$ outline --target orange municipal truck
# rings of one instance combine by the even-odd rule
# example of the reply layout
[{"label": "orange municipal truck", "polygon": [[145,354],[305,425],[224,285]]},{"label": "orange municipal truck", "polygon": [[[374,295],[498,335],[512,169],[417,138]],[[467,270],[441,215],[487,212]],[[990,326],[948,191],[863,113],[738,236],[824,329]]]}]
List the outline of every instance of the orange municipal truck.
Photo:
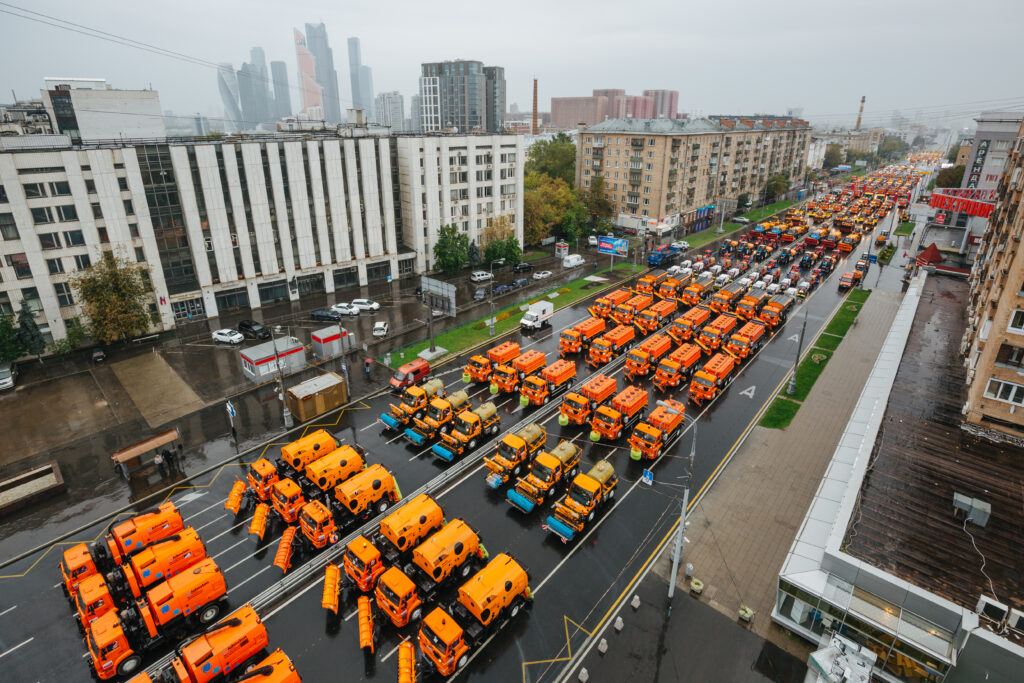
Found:
[{"label": "orange municipal truck", "polygon": [[684,381],[688,380],[696,368],[702,356],[701,349],[694,344],[684,343],[658,364],[653,383],[658,390],[665,391],[679,387]]},{"label": "orange municipal truck", "polygon": [[726,285],[713,295],[708,305],[713,310],[719,313],[725,313],[730,311],[742,298],[746,290],[745,286],[739,282],[733,282]]},{"label": "orange municipal truck", "polygon": [[653,411],[646,420],[637,425],[629,439],[629,443],[631,447],[630,456],[633,460],[647,459],[652,460],[660,456],[669,443],[681,432],[681,428],[685,423],[685,405],[678,401],[667,399]]},{"label": "orange municipal truck", "polygon": [[590,436],[591,441],[596,442],[600,440],[602,436],[613,441],[619,438],[624,432],[632,427],[644,417],[648,401],[648,391],[634,386],[628,386],[611,400],[611,404],[599,406],[595,411],[590,422],[592,429]]},{"label": "orange municipal truck", "polygon": [[637,376],[647,376],[652,367],[656,367],[661,358],[667,355],[672,349],[672,341],[667,335],[655,334],[630,351],[626,358],[624,375],[632,382]]},{"label": "orange municipal truck", "polygon": [[719,348],[735,328],[737,324],[737,319],[734,315],[726,314],[720,315],[702,329],[696,342],[697,344],[710,352]]},{"label": "orange municipal truck", "polygon": [[659,288],[661,283],[668,278],[667,273],[663,272],[656,275],[652,273],[643,276],[636,281],[636,292],[639,294],[654,294]]},{"label": "orange municipal truck", "polygon": [[518,390],[521,382],[526,376],[535,372],[544,366],[546,362],[546,354],[532,348],[513,360],[511,364],[502,364],[495,368],[492,374],[492,393],[512,393]]},{"label": "orange municipal truck", "polygon": [[530,375],[523,380],[520,398],[520,404],[524,407],[528,405],[540,405],[547,404],[551,399],[561,395],[570,389],[576,376],[576,366],[574,362],[563,359],[558,360],[544,368],[539,375]]},{"label": "orange municipal truck", "polygon": [[595,368],[608,362],[622,353],[630,347],[635,338],[635,328],[631,325],[619,325],[603,335],[592,343],[590,347],[587,362]]},{"label": "orange municipal truck", "polygon": [[675,300],[665,299],[654,304],[648,308],[640,312],[634,319],[634,325],[644,334],[650,333],[660,328],[676,310],[678,305]]},{"label": "orange municipal truck", "polygon": [[662,281],[657,290],[657,294],[664,299],[675,299],[683,293],[692,280],[692,275],[682,275],[678,277],[669,277]]},{"label": "orange municipal truck", "polygon": [[507,341],[488,350],[486,356],[476,355],[472,356],[464,369],[464,381],[484,382],[489,379],[494,368],[500,365],[509,363],[520,355],[520,348],[518,343]]},{"label": "orange municipal truck", "polygon": [[736,332],[732,334],[726,343],[724,349],[739,361],[744,360],[756,353],[768,338],[766,324],[760,321],[753,321],[747,323]]},{"label": "orange municipal truck", "polygon": [[740,318],[748,321],[756,319],[759,314],[771,297],[764,289],[757,288],[747,292],[736,306],[735,313]]},{"label": "orange municipal truck", "polygon": [[569,424],[582,425],[588,421],[594,409],[608,399],[616,392],[617,384],[614,378],[601,374],[596,374],[581,386],[579,393],[571,392],[564,398],[560,409],[559,424],[564,427]]},{"label": "orange municipal truck", "polygon": [[629,290],[623,289],[618,289],[598,298],[595,302],[588,310],[592,316],[607,319],[618,305],[628,300],[633,294]]},{"label": "orange municipal truck", "polygon": [[695,306],[711,294],[714,281],[714,276],[709,273],[702,273],[697,279],[690,283],[679,297],[680,302],[689,306]]},{"label": "orange municipal truck", "polygon": [[690,400],[699,405],[703,402],[712,400],[720,393],[732,378],[737,365],[734,358],[724,353],[717,353],[703,366],[705,367],[695,373],[691,382],[688,393]]},{"label": "orange municipal truck", "polygon": [[706,324],[710,321],[712,314],[711,310],[704,305],[692,307],[681,317],[674,320],[667,332],[677,343],[688,341],[695,337]]},{"label": "orange municipal truck", "polygon": [[620,325],[631,325],[636,315],[641,311],[652,305],[654,298],[652,294],[638,294],[616,307],[610,316]]},{"label": "orange municipal truck", "polygon": [[761,310],[759,317],[760,320],[766,323],[773,329],[786,322],[788,315],[794,304],[794,298],[786,294],[777,294],[768,301]]},{"label": "orange municipal truck", "polygon": [[580,353],[587,349],[592,341],[606,329],[606,324],[603,318],[591,317],[562,332],[559,338],[559,353],[562,358],[569,354]]}]

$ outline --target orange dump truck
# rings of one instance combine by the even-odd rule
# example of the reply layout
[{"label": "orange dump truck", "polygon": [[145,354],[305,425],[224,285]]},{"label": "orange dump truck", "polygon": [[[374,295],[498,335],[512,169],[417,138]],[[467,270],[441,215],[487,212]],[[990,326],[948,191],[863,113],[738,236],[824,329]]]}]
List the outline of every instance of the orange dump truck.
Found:
[{"label": "orange dump truck", "polygon": [[664,299],[676,299],[682,294],[693,279],[691,275],[682,275],[678,277],[670,277],[665,279],[658,287],[657,294]]},{"label": "orange dump truck", "polygon": [[636,315],[641,311],[653,304],[654,298],[652,294],[638,294],[625,302],[617,306],[611,315],[612,319],[620,325],[631,325]]},{"label": "orange dump truck", "polygon": [[659,363],[652,382],[658,390],[665,391],[676,388],[689,379],[697,367],[702,355],[701,349],[693,344],[684,343]]},{"label": "orange dump truck", "polygon": [[584,383],[580,388],[579,393],[570,392],[563,400],[558,421],[561,426],[566,426],[570,423],[581,426],[588,421],[594,409],[608,399],[616,392],[617,384],[614,378],[601,374],[596,374]]},{"label": "orange dump truck", "polygon": [[678,343],[688,341],[695,337],[706,324],[710,321],[712,314],[711,310],[705,306],[702,305],[691,308],[679,318],[675,319],[666,333]]},{"label": "orange dump truck", "polygon": [[724,314],[719,316],[701,330],[696,343],[709,351],[713,351],[719,348],[725,341],[737,325],[738,320],[734,315]]},{"label": "orange dump truck", "polygon": [[678,305],[676,301],[671,299],[664,299],[641,311],[634,319],[634,325],[645,334],[650,333],[662,327],[665,323],[676,311]]},{"label": "orange dump truck", "polygon": [[760,321],[752,321],[747,323],[736,332],[732,334],[726,343],[724,349],[739,361],[745,360],[753,355],[758,351],[768,338],[766,324]]},{"label": "orange dump truck", "polygon": [[773,329],[785,323],[788,318],[789,313],[793,307],[795,302],[794,297],[786,294],[777,294],[771,297],[761,310],[759,317],[760,320],[768,324]]},{"label": "orange dump truck", "polygon": [[140,667],[145,653],[169,642],[177,642],[196,626],[212,624],[221,613],[227,589],[224,577],[213,559],[207,558],[185,571],[155,586],[128,608],[118,611],[109,612],[92,622],[86,632],[86,641],[96,675],[102,680],[134,674]]},{"label": "orange dump truck", "polygon": [[771,297],[764,289],[753,289],[745,294],[735,308],[735,314],[740,318],[744,320],[752,320],[756,319]]},{"label": "orange dump truck", "polygon": [[537,371],[546,364],[546,355],[538,350],[532,349],[517,357],[511,364],[504,364],[496,367],[492,375],[492,393],[512,393],[518,390],[521,382],[527,376]]},{"label": "orange dump truck", "polygon": [[528,574],[512,557],[503,553],[496,556],[481,570],[459,588],[457,599],[448,609],[437,607],[424,618],[418,633],[418,643],[428,663],[443,677],[450,676],[467,664],[472,652],[528,606],[532,600]]},{"label": "orange dump truck", "polygon": [[653,294],[657,292],[662,282],[669,278],[666,272],[656,274],[650,273],[639,278],[636,283],[635,289],[638,294]]},{"label": "orange dump truck", "polygon": [[623,303],[629,299],[633,294],[629,290],[623,289],[618,289],[598,298],[595,302],[588,310],[592,316],[607,319],[619,304]]},{"label": "orange dump truck", "polygon": [[592,341],[606,329],[606,324],[604,318],[591,317],[562,332],[559,338],[559,354],[563,358],[567,355],[582,352],[587,349]]},{"label": "orange dump truck", "polygon": [[734,358],[724,353],[718,353],[707,362],[702,369],[695,373],[689,387],[688,395],[690,399],[699,405],[703,402],[712,400],[720,393],[732,378],[737,365]]},{"label": "orange dump truck", "polygon": [[680,302],[689,306],[695,306],[711,294],[714,281],[714,277],[709,273],[702,273],[697,279],[690,283],[679,297]]},{"label": "orange dump truck", "polygon": [[611,400],[610,405],[602,405],[595,410],[590,422],[592,429],[590,436],[591,441],[596,442],[600,440],[602,436],[607,439],[613,441],[617,439],[627,430],[631,428],[644,417],[648,401],[648,391],[634,386],[628,386]]},{"label": "orange dump truck", "polygon": [[479,541],[478,535],[464,520],[457,519],[450,522],[419,545],[413,550],[412,561],[403,568],[393,567],[383,573],[376,585],[375,596],[378,607],[388,616],[396,627],[401,628],[414,621],[419,621],[423,614],[424,603],[436,597],[439,591],[456,579],[465,579],[487,559],[487,551]]},{"label": "orange dump truck", "polygon": [[539,375],[531,375],[523,380],[520,398],[521,406],[547,404],[552,398],[556,398],[570,389],[576,376],[576,366],[574,362],[563,359],[559,359],[543,369]]},{"label": "orange dump truck", "polygon": [[531,457],[546,444],[547,432],[540,424],[530,423],[518,432],[514,433],[507,433],[497,447],[495,455],[484,459],[485,465],[489,471],[485,481],[491,489],[498,489],[512,477],[519,475],[523,467]]},{"label": "orange dump truck", "polygon": [[664,451],[682,431],[681,427],[685,424],[685,405],[678,401],[668,399],[656,408],[645,421],[637,425],[629,439],[629,443],[631,447],[630,456],[633,460],[647,459],[652,460],[661,455]]},{"label": "orange dump truck", "polygon": [[630,351],[626,358],[625,369],[624,373],[630,381],[634,380],[637,376],[646,377],[650,372],[652,368],[656,368],[660,360],[670,352],[672,348],[671,338],[662,334],[655,334]]},{"label": "orange dump truck", "polygon": [[520,348],[518,343],[507,341],[488,350],[486,356],[476,355],[472,356],[464,368],[463,381],[468,382],[472,381],[483,382],[489,379],[494,368],[500,365],[509,363],[520,355]]},{"label": "orange dump truck", "polygon": [[589,350],[587,363],[595,368],[608,362],[622,353],[630,347],[636,337],[635,328],[631,325],[619,325],[606,333],[593,342]]},{"label": "orange dump truck", "polygon": [[213,681],[232,680],[260,681],[267,680],[261,671],[258,675],[255,671],[261,667],[265,648],[268,644],[268,636],[266,628],[253,608],[246,604],[195,638],[185,643],[176,649],[168,665],[153,674],[141,673],[128,683],[209,683]]},{"label": "orange dump truck", "polygon": [[733,282],[724,286],[712,296],[708,304],[711,309],[721,314],[728,312],[741,300],[746,290],[745,286],[739,282]]},{"label": "orange dump truck", "polygon": [[66,594],[70,598],[78,584],[89,576],[107,572],[124,563],[130,554],[155,542],[178,533],[185,527],[180,513],[171,501],[162,504],[154,511],[141,514],[124,521],[111,523],[104,537],[90,544],[77,544],[64,552],[59,566]]}]

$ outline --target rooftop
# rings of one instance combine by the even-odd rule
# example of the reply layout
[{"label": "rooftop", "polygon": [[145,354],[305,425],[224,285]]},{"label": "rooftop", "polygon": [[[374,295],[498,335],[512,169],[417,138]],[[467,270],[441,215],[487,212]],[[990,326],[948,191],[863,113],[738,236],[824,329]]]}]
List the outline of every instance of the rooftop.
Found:
[{"label": "rooftop", "polygon": [[[845,552],[967,609],[976,610],[980,595],[992,595],[1011,608],[1024,609],[1024,552],[1020,541],[1024,530],[1024,449],[986,441],[961,430],[961,407],[965,399],[965,371],[958,348],[965,323],[968,282],[942,277],[929,277],[926,282],[862,486],[844,540]],[[969,524],[954,515],[953,497],[956,492],[991,504],[991,515],[985,527]]]},{"label": "rooftop", "polygon": [[670,119],[666,118],[645,119],[633,118],[616,118],[603,121],[586,128],[588,133],[637,133],[655,135],[678,135],[711,134],[756,130],[765,131],[788,129],[810,129],[809,124],[804,121],[787,117],[767,116],[735,116],[729,117],[717,116],[713,118],[699,117]]}]

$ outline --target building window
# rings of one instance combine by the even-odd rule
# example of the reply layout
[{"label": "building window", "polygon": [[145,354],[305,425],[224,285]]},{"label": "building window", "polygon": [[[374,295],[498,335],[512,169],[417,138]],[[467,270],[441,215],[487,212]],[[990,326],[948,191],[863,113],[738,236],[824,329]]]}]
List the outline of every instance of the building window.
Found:
[{"label": "building window", "polygon": [[57,181],[49,183],[50,191],[51,195],[56,197],[59,196],[70,196],[71,194],[69,183],[65,181]]},{"label": "building window", "polygon": [[650,174],[646,174],[648,175],[645,175],[645,182],[649,183],[652,182],[652,177]]},{"label": "building window", "polygon": [[92,202],[91,206],[94,219],[103,219],[103,216],[101,206],[99,202]]},{"label": "building window", "polygon": [[289,297],[287,284],[285,280],[281,280],[274,282],[266,282],[258,285],[258,293],[262,305],[283,301],[287,301]]},{"label": "building window", "polygon": [[50,274],[61,274],[65,272],[63,262],[61,258],[55,258],[53,259],[47,259],[46,261],[48,268]]},{"label": "building window", "polygon": [[9,316],[14,314],[13,306],[12,306],[8,292],[0,292],[0,316]]},{"label": "building window", "polygon": [[118,177],[118,183],[120,191],[127,191],[128,187],[126,178],[122,176],[123,177]]},{"label": "building window", "polygon": [[652,164],[648,163],[646,165],[646,169],[644,169],[649,171],[652,170]]},{"label": "building window", "polygon": [[989,380],[984,394],[986,398],[993,399],[1018,405],[1024,405],[1024,386],[1013,383],[995,379],[994,378]]},{"label": "building window", "polygon": [[42,250],[57,249],[62,248],[58,233],[44,233],[38,235],[38,236]]},{"label": "building window", "polygon": [[133,238],[137,238],[141,236],[139,232],[137,223],[129,223],[130,233]]},{"label": "building window", "polygon": [[37,208],[32,208],[31,211],[34,223],[37,224],[46,224],[54,222],[51,210],[49,207],[39,207]]},{"label": "building window", "polygon": [[54,288],[56,293],[59,306],[64,307],[75,305],[70,287],[67,283],[59,282],[54,284]]},{"label": "building window", "polygon": [[133,204],[131,199],[123,199],[124,208],[126,215],[134,215],[134,209]]},{"label": "building window", "polygon": [[400,276],[411,274],[413,274],[415,270],[415,258],[409,258],[407,259],[399,260],[398,264]]},{"label": "building window", "polygon": [[91,265],[91,261],[89,255],[75,255],[74,258],[76,266],[76,270],[83,270],[88,269]]},{"label": "building window", "polygon": [[653,138],[649,138],[648,141],[648,145],[653,147],[655,144],[655,139]]},{"label": "building window", "polygon": [[1002,344],[999,349],[995,363],[997,366],[1017,370],[1024,369],[1024,348],[1019,347],[1007,344]]},{"label": "building window", "polygon": [[40,183],[33,183],[29,184],[24,184],[23,187],[26,198],[30,199],[35,198],[45,197],[47,196],[44,184]]},{"label": "building window", "polygon": [[184,301],[177,301],[171,302],[172,313],[176,322],[191,320],[194,318],[205,318],[205,313],[201,297]]},{"label": "building window", "polygon": [[85,179],[85,184],[87,191],[87,193],[94,194],[96,193],[96,188],[95,183],[93,179]]},{"label": "building window", "polygon": [[1012,316],[1008,329],[1009,332],[1020,334],[1024,334],[1024,310],[1015,310]]},{"label": "building window", "polygon": [[142,247],[135,247],[135,254],[137,262],[145,262],[145,258],[144,251]]},{"label": "building window", "polygon": [[3,185],[0,185],[0,203],[7,203],[9,202],[5,188]]},{"label": "building window", "polygon": [[35,312],[42,310],[42,305],[37,288],[33,287],[25,288],[21,290],[23,299],[30,311]]},{"label": "building window", "polygon": [[84,246],[85,243],[83,231],[79,230],[75,230],[71,231],[66,231],[63,233],[66,246]]},{"label": "building window", "polygon": [[98,227],[97,230],[100,243],[109,243],[109,238],[107,230],[105,227]]},{"label": "building window", "polygon": [[14,268],[17,279],[27,279],[32,278],[31,270],[25,253],[6,254],[6,261],[8,266]]},{"label": "building window", "polygon": [[61,222],[69,222],[78,220],[77,212],[74,205],[64,205],[55,207],[55,211],[58,218]]},{"label": "building window", "polygon": [[13,215],[9,213],[0,213],[0,236],[5,240],[16,240],[20,239],[16,224]]},{"label": "building window", "polygon": [[643,200],[643,204],[644,206],[648,206],[650,205],[650,201],[649,198],[644,198]]}]

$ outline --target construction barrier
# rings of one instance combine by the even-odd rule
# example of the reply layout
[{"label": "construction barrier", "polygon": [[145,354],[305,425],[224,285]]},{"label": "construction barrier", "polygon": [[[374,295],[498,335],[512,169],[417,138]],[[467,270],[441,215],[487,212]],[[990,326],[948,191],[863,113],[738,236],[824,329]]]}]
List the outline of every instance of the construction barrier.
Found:
[{"label": "construction barrier", "polygon": [[273,565],[281,569],[285,574],[291,566],[291,559],[293,550],[292,546],[294,538],[297,532],[297,528],[293,526],[288,526],[283,533],[276,552]]},{"label": "construction barrier", "polygon": [[338,613],[339,601],[339,586],[341,573],[341,569],[336,565],[332,563],[327,565],[325,572],[325,579],[322,598],[322,607],[331,611],[336,614]]},{"label": "construction barrier", "polygon": [[224,505],[225,509],[231,512],[235,515],[239,513],[243,496],[246,489],[246,483],[241,480],[236,480],[233,485],[228,497]]},{"label": "construction barrier", "polygon": [[265,503],[260,503],[257,507],[255,511],[248,530],[250,534],[255,534],[262,541],[265,533],[267,524],[270,507]]}]

